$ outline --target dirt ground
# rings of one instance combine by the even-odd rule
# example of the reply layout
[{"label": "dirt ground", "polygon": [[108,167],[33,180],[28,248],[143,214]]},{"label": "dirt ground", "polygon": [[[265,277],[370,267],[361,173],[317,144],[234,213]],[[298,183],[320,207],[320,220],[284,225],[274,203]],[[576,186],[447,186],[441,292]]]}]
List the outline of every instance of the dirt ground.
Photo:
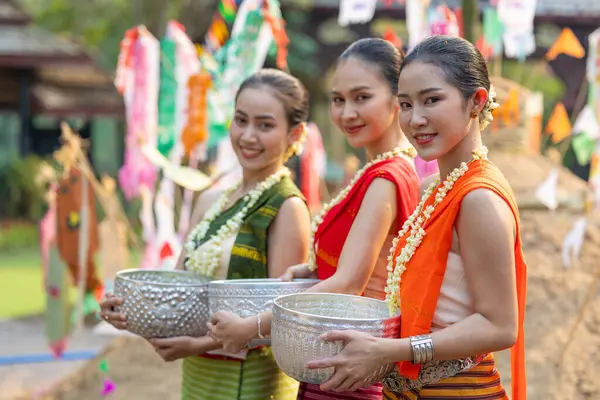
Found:
[{"label": "dirt ground", "polygon": [[[600,399],[600,287],[596,282],[594,299],[588,306],[564,359],[560,357],[573,323],[600,269],[600,216],[595,215],[589,225],[579,262],[568,269],[563,268],[561,256],[562,239],[582,213],[565,210],[554,211],[522,209],[521,213],[523,243],[529,268],[526,326],[526,349],[529,398],[535,400],[560,400]],[[118,386],[111,399],[175,400],[179,398],[180,363],[163,363],[147,343],[138,339],[119,337],[103,355],[110,367],[108,375]],[[547,175],[551,166],[546,161],[528,157],[500,156],[495,159],[515,189],[518,198],[528,203],[535,188]],[[103,376],[98,367],[98,361],[94,361],[68,379],[46,398],[65,400],[90,400],[101,399]],[[577,204],[577,193],[584,187],[583,183],[562,171],[558,182],[561,186],[561,203]],[[507,353],[498,354],[499,368],[508,387],[510,380]]]}]

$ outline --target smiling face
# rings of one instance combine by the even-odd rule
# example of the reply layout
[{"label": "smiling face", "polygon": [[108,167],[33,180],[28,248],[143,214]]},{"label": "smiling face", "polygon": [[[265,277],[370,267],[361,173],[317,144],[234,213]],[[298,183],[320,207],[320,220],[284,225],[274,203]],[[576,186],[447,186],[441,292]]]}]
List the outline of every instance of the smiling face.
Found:
[{"label": "smiling face", "polygon": [[443,71],[435,65],[416,61],[406,66],[402,71],[399,78],[398,99],[400,103],[400,126],[423,160],[430,161],[436,159],[450,152],[458,145],[468,137],[472,127],[477,124],[477,119],[472,119],[470,115],[472,110],[477,109],[474,99],[481,97],[480,93],[475,94],[472,98],[466,99],[459,89],[448,83]]},{"label": "smiling face", "polygon": [[398,108],[398,104],[387,83],[376,65],[351,57],[339,63],[336,69],[333,80],[333,87],[331,95],[330,115],[333,121],[345,135],[350,145],[354,147],[364,147],[381,139],[393,123],[397,123],[396,117]]},{"label": "smiling face", "polygon": [[247,171],[258,172],[265,170],[271,170],[275,171],[281,167],[286,150],[292,142],[292,136],[289,132],[287,119],[284,106],[268,86],[263,85],[255,87],[249,87],[242,90],[237,97],[235,115],[230,127],[230,137],[232,145],[242,167]]}]

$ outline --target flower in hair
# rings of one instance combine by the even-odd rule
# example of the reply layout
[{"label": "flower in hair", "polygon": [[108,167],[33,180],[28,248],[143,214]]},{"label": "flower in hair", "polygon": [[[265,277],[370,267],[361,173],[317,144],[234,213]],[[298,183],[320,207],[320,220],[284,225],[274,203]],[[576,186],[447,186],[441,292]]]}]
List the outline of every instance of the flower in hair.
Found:
[{"label": "flower in hair", "polygon": [[480,126],[480,130],[484,130],[493,120],[492,112],[500,106],[496,101],[496,94],[494,86],[490,84],[490,88],[488,92],[488,98],[483,108],[481,113]]}]

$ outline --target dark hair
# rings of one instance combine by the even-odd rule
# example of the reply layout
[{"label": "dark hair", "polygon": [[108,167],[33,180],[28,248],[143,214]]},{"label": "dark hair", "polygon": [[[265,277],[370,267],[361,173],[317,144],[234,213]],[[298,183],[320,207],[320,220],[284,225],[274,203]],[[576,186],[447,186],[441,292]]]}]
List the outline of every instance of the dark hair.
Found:
[{"label": "dark hair", "polygon": [[400,67],[403,59],[403,53],[390,42],[384,39],[378,38],[364,38],[356,41],[349,46],[339,57],[339,61],[343,61],[351,58],[355,58],[365,62],[370,63],[377,67],[388,84],[392,93],[396,96],[398,89],[398,80],[400,71]]},{"label": "dark hair", "polygon": [[271,89],[281,102],[285,110],[289,127],[293,127],[303,122],[307,121],[309,109],[309,97],[308,92],[303,84],[296,78],[285,72],[275,69],[263,69],[249,77],[241,84],[236,94],[236,101],[240,94],[244,89],[265,86]]},{"label": "dark hair", "polygon": [[407,54],[402,63],[401,70],[413,62],[420,62],[434,65],[441,69],[444,73],[448,82],[454,86],[463,94],[466,99],[473,95],[478,88],[482,87],[489,91],[491,84],[487,67],[485,60],[477,48],[467,40],[454,36],[436,35],[428,38],[418,44]]}]

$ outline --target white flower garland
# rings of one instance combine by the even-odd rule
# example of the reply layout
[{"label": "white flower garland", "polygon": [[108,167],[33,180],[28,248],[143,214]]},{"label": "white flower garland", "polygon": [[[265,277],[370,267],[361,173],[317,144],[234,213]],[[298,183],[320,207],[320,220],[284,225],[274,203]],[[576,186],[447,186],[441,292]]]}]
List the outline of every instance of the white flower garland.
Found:
[{"label": "white flower garland", "polygon": [[[457,180],[467,172],[470,164],[473,161],[487,158],[488,149],[484,146],[474,150],[472,160],[468,163],[463,162],[460,166],[454,169],[447,177],[436,193],[434,203],[423,209],[425,203],[432,194],[439,183],[439,179],[436,179],[426,190],[413,214],[406,220],[398,234],[393,240],[388,259],[388,264],[387,268],[388,274],[385,291],[386,295],[386,300],[391,315],[395,315],[397,310],[401,310],[400,287],[401,277],[405,270],[408,263],[421,243],[426,233],[423,227],[432,214],[436,206],[442,202]],[[394,256],[399,240],[407,234],[410,229],[410,236],[406,239],[406,243],[394,261]]]},{"label": "white flower garland", "polygon": [[243,200],[246,204],[237,213],[218,229],[216,233],[203,244],[206,244],[201,251],[196,247],[197,243],[203,240],[211,224],[217,217],[223,213],[228,202],[230,195],[241,185],[241,181],[236,184],[231,188],[224,192],[217,202],[207,210],[202,220],[189,234],[185,247],[188,257],[185,263],[187,269],[204,276],[213,277],[215,272],[219,265],[223,252],[223,241],[235,232],[239,230],[248,212],[257,202],[265,192],[278,183],[285,177],[290,175],[290,171],[286,168],[282,168],[259,183],[249,193],[244,196]]},{"label": "white flower garland", "polygon": [[368,163],[356,173],[350,183],[330,202],[324,205],[318,215],[313,218],[311,226],[311,233],[309,245],[308,268],[312,271],[316,270],[317,266],[316,261],[316,256],[314,250],[314,242],[316,233],[326,214],[344,199],[352,189],[356,183],[367,170],[377,163],[390,159],[399,155],[403,154],[411,158],[415,157],[417,153],[413,146],[404,148],[396,147],[391,151],[383,153],[379,155]]},{"label": "white flower garland", "polygon": [[480,123],[480,130],[482,131],[493,121],[493,117],[492,112],[500,106],[496,101],[497,94],[496,94],[494,86],[490,84],[490,88],[488,92],[488,99],[481,112]]}]

